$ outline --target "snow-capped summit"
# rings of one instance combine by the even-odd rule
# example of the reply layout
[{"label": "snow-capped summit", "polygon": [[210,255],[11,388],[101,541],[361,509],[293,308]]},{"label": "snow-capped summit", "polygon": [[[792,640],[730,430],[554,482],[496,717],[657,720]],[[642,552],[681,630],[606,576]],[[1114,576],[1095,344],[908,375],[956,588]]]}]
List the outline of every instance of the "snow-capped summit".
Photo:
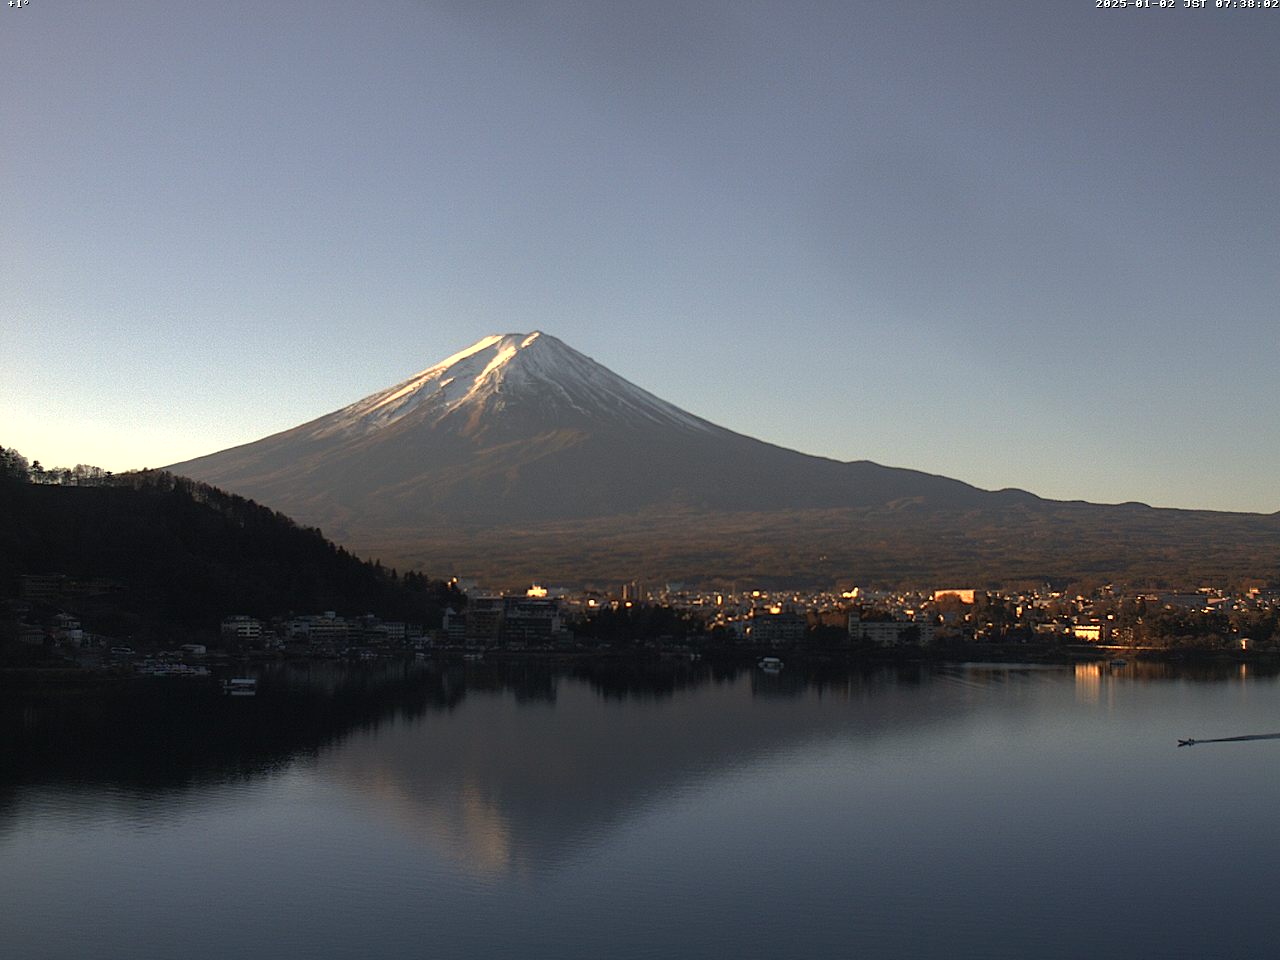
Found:
[{"label": "snow-capped summit", "polygon": [[389,428],[404,421],[435,425],[450,420],[458,422],[462,431],[471,434],[492,426],[488,419],[506,414],[540,418],[543,425],[609,420],[640,426],[662,425],[682,430],[706,431],[714,427],[636,386],[554,337],[536,330],[528,334],[491,335],[394,386],[364,398],[314,423],[314,435],[354,437]]}]

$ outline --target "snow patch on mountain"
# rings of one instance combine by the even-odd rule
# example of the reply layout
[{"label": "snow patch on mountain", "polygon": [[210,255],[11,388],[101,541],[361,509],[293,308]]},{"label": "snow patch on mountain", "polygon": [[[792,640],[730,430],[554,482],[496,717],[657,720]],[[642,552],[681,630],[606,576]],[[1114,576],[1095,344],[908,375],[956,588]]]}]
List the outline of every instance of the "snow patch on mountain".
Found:
[{"label": "snow patch on mountain", "polygon": [[410,418],[431,425],[454,413],[496,416],[512,405],[534,407],[553,424],[558,414],[567,414],[578,420],[621,421],[634,425],[659,425],[687,431],[712,432],[719,428],[643,390],[552,336],[538,331],[528,334],[491,335],[393,387],[368,396],[316,422],[315,437],[368,435]]}]

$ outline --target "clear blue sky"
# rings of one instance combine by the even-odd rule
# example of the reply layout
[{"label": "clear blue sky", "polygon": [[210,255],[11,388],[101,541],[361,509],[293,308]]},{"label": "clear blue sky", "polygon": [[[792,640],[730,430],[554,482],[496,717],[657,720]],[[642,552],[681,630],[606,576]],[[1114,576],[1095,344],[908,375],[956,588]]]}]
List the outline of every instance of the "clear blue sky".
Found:
[{"label": "clear blue sky", "polygon": [[414,373],[489,333],[546,330],[669,401],[731,428],[816,454],[918,468],[993,488],[1016,485],[1049,497],[1272,512],[1280,507],[1280,377],[1275,373],[1280,287],[1280,9],[1097,9],[1094,2],[555,2],[486,0],[210,3],[32,0],[19,11],[0,5],[0,358],[0,441],[50,465],[157,466],[255,439],[320,415]]}]

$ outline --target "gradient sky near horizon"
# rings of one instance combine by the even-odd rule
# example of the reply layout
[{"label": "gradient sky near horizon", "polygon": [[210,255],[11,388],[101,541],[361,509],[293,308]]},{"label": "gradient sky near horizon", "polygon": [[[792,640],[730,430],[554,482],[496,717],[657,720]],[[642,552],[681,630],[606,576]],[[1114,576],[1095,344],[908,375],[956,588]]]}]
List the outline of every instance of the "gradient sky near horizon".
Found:
[{"label": "gradient sky near horizon", "polygon": [[1096,8],[1095,1],[923,3],[475,0],[197,4],[32,0],[20,10],[0,5],[0,374],[0,442],[48,465],[157,466],[244,443],[311,419],[407,377],[490,333],[547,331],[659,396],[732,429],[814,454],[910,467],[992,488],[1018,486],[1052,498],[1269,512],[1280,510],[1280,380],[1275,371],[1280,295],[1280,9]]}]

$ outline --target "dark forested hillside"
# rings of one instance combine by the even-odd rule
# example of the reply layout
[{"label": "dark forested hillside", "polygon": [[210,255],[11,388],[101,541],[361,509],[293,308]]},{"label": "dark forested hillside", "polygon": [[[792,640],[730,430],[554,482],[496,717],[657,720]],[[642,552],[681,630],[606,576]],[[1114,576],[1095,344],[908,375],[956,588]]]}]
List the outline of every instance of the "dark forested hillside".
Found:
[{"label": "dark forested hillside", "polygon": [[458,601],[446,585],[414,573],[402,577],[376,563],[364,562],[326,540],[319,530],[300,527],[284,515],[212,487],[165,473],[149,472],[115,477],[91,486],[32,484],[12,476],[0,478],[0,591],[16,592],[22,574],[63,575],[78,582],[96,581],[95,589],[80,589],[72,605],[90,628],[107,633],[128,633],[138,629],[214,627],[226,614],[241,613],[259,617],[333,609],[350,614],[373,612],[384,618],[427,624],[437,623],[444,603]]}]

